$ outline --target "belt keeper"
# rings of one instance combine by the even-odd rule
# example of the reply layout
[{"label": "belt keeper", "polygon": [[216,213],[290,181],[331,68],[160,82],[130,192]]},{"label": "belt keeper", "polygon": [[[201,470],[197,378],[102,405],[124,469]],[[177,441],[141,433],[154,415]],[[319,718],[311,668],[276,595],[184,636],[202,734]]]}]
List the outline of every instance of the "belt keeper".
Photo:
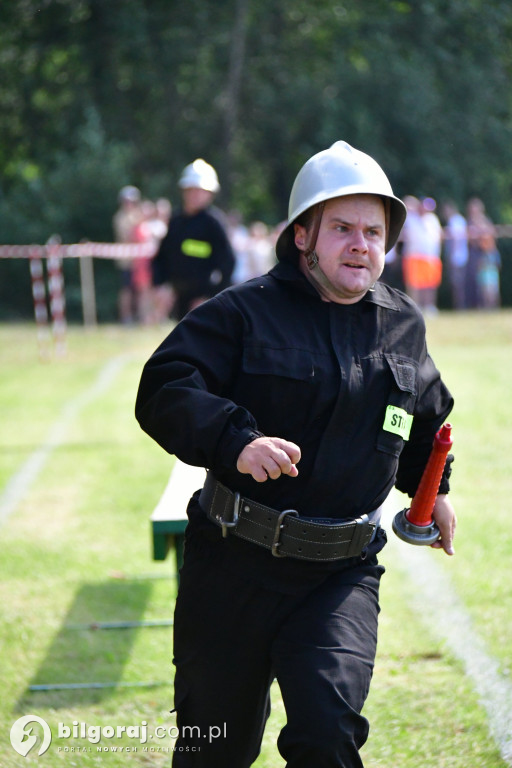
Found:
[{"label": "belt keeper", "polygon": [[235,528],[238,524],[241,499],[240,493],[236,492],[234,495],[233,508],[233,516],[231,521],[226,521],[223,517],[219,521],[221,525],[222,533],[223,538],[227,538],[228,534],[228,530],[231,528]]},{"label": "belt keeper", "polygon": [[369,517],[366,514],[355,520],[355,530],[351,540],[347,557],[359,556],[364,548],[360,545],[370,529]]},{"label": "belt keeper", "polygon": [[284,526],[283,521],[287,515],[299,516],[297,510],[285,510],[281,512],[278,518],[274,532],[274,537],[271,550],[273,556],[280,558],[287,556],[279,553],[278,549],[280,545],[280,537],[281,531]]}]

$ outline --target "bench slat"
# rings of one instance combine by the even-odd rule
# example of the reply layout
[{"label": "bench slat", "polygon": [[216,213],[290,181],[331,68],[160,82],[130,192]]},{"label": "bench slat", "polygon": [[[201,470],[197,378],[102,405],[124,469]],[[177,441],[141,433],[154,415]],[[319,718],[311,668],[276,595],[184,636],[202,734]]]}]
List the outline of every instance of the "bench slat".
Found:
[{"label": "bench slat", "polygon": [[188,465],[176,458],[166,487],[150,518],[151,522],[154,560],[165,560],[171,546],[175,546],[178,567],[181,566],[184,533],[187,523],[186,508],[193,493],[204,485],[206,473],[205,468]]}]

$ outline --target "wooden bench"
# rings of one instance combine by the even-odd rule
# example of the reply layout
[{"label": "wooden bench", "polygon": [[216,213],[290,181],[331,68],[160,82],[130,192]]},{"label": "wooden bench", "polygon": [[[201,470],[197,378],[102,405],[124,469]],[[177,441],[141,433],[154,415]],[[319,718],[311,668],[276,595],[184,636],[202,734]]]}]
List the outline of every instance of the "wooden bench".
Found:
[{"label": "wooden bench", "polygon": [[188,465],[176,458],[171,473],[168,483],[161,497],[150,518],[151,522],[153,550],[153,559],[161,561],[166,559],[170,548],[174,549],[177,570],[177,574],[183,562],[184,533],[187,523],[186,509],[192,494],[203,486],[206,474],[205,468]]}]

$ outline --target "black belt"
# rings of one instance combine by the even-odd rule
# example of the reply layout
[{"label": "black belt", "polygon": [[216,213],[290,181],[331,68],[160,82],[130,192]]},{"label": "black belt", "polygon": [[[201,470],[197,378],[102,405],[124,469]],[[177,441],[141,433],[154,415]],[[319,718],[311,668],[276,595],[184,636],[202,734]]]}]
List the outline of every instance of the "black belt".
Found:
[{"label": "black belt", "polygon": [[210,519],[222,528],[223,536],[227,536],[228,531],[243,539],[253,542],[270,550],[275,557],[289,557],[307,560],[328,561],[356,557],[361,555],[372,539],[375,527],[366,514],[350,522],[341,522],[331,519],[303,518],[294,510],[285,510],[280,512],[234,493],[215,479],[210,471],[200,495],[199,503]]}]

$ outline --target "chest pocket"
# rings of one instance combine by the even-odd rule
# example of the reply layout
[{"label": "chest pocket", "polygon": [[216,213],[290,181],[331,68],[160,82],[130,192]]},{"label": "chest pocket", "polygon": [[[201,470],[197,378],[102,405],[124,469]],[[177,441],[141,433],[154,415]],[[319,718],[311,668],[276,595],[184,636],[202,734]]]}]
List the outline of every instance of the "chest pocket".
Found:
[{"label": "chest pocket", "polygon": [[[388,368],[390,372],[390,389],[386,406],[394,406],[412,416],[417,395],[417,367],[414,361],[407,359],[385,354]],[[401,435],[382,428],[379,433],[376,445],[377,449],[395,456],[399,456],[403,447],[404,439]],[[382,423],[384,426],[385,413],[382,413]]]},{"label": "chest pocket", "polygon": [[320,377],[314,363],[313,354],[306,350],[263,347],[249,347],[244,350],[242,364],[241,390],[238,398],[255,417],[259,427],[265,434],[273,434],[290,439],[299,440],[298,429],[309,419],[315,407],[317,387]]},{"label": "chest pocket", "polygon": [[278,349],[266,347],[249,347],[244,350],[243,361],[243,369],[245,373],[260,375],[269,375],[303,381],[312,381],[315,377],[315,369],[312,356],[307,351],[296,349]]}]

